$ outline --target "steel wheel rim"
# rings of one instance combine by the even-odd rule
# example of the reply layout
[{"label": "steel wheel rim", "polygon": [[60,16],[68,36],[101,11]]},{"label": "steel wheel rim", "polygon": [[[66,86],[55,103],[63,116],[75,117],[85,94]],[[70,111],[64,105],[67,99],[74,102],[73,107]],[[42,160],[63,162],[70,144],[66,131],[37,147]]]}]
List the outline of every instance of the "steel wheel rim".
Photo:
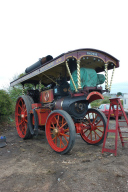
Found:
[{"label": "steel wheel rim", "polygon": [[96,112],[90,111],[89,113],[88,111],[84,119],[84,122],[82,123],[84,128],[82,130],[81,135],[83,139],[87,142],[91,144],[96,144],[101,141],[104,135],[105,127],[104,129],[105,125],[104,122],[101,116]]},{"label": "steel wheel rim", "polygon": [[68,126],[68,122],[67,124],[66,120],[63,115],[62,115],[58,113],[54,113],[49,117],[46,127],[46,131],[47,137],[49,144],[52,148],[54,150],[57,152],[61,152],[65,150],[67,147],[69,143],[70,135],[70,131]]},{"label": "steel wheel rim", "polygon": [[18,102],[17,100],[15,115],[16,125],[17,131],[20,137],[23,138],[25,137],[27,130],[28,118],[26,105],[23,99],[21,98],[19,98]]}]

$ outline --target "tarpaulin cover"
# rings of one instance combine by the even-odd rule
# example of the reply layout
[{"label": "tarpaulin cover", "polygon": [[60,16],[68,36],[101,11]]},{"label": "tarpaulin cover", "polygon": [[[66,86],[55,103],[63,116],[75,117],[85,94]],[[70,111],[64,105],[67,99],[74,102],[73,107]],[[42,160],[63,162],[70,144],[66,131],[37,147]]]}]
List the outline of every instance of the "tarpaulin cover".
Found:
[{"label": "tarpaulin cover", "polygon": [[[100,84],[104,83],[105,79],[104,75],[100,74],[97,74],[95,70],[94,69],[86,68],[81,68],[80,71],[81,82],[81,86],[82,88],[85,87],[94,87]],[[73,79],[77,88],[78,88],[77,74],[77,70],[75,70],[72,74]],[[71,80],[70,81],[70,87],[71,91],[74,91],[75,90]]]}]

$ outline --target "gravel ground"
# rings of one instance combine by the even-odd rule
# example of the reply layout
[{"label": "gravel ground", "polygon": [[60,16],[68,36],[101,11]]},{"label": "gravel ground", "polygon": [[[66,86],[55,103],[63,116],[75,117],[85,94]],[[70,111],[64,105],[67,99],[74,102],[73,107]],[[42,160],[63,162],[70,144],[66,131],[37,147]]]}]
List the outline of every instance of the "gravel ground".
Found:
[{"label": "gravel ground", "polygon": [[[119,138],[118,141],[118,148],[116,157],[110,153],[101,153],[102,149],[102,145],[96,146],[89,145],[84,142],[79,135],[76,135],[76,141],[74,146],[72,150],[69,154],[65,155],[60,155],[54,152],[49,146],[46,139],[44,132],[40,132],[37,138],[35,138],[28,140],[22,140],[18,135],[16,131],[15,126],[8,126],[0,127],[0,135],[5,135],[7,140],[7,146],[3,148],[0,148],[0,192],[19,192],[23,191],[32,192],[85,192],[104,192],[109,191],[118,192],[116,191],[124,192],[128,191],[128,145],[127,143],[123,149]],[[107,146],[114,149],[114,135],[109,135],[107,141]],[[115,121],[111,119],[110,124],[110,128],[115,127]]]}]

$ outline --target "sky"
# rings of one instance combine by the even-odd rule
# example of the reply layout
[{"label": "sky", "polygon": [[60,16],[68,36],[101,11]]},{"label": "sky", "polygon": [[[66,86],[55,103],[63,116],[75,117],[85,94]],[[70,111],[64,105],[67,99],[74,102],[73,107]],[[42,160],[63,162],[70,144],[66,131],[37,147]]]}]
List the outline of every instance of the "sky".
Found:
[{"label": "sky", "polygon": [[[9,87],[10,83],[14,78],[16,76],[24,72],[27,67],[38,61],[38,59],[47,55],[57,56],[68,51],[83,48],[92,48],[104,51],[116,57],[120,62],[120,67],[115,71],[111,93],[116,93],[120,91],[124,93],[128,93],[128,63],[127,59],[128,55],[128,51],[127,47],[128,43],[128,21],[127,0],[87,0],[65,0],[63,1],[57,0],[6,0],[0,2],[0,89],[5,89]],[[111,70],[109,74],[109,83],[111,76]]]}]

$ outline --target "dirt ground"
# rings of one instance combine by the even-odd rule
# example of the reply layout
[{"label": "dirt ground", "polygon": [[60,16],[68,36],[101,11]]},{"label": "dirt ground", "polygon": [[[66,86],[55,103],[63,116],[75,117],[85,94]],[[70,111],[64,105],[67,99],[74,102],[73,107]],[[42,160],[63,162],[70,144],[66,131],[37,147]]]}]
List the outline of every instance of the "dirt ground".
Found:
[{"label": "dirt ground", "polygon": [[[15,126],[10,126],[12,127],[6,125],[5,127],[0,126],[0,135],[5,135],[7,140],[7,146],[3,148],[0,148],[0,192],[22,192],[20,191],[29,192],[95,192],[104,192],[109,191],[118,192],[116,191],[124,192],[128,191],[128,144],[126,143],[123,149],[119,138],[118,141],[118,148],[116,157],[110,153],[101,153],[102,149],[102,145],[96,146],[89,145],[84,142],[78,134],[76,137],[76,141],[74,146],[72,150],[69,154],[65,155],[60,155],[54,152],[49,146],[46,140],[44,132],[40,132],[37,138],[35,138],[28,140],[22,140],[18,135],[16,131]],[[114,148],[114,136],[109,136],[107,142],[108,147]],[[111,119],[110,126],[114,128],[115,121]]]}]

